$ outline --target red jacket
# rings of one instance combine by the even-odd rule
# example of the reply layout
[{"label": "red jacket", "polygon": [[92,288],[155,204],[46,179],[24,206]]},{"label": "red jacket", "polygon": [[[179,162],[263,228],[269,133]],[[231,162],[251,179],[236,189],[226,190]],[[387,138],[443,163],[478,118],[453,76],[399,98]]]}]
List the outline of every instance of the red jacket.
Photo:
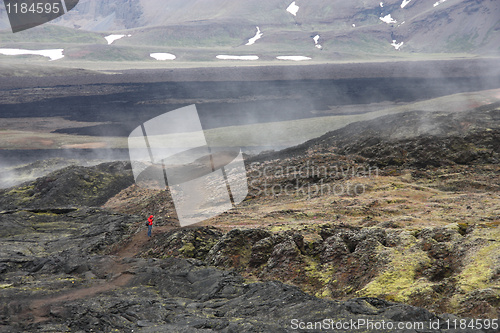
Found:
[{"label": "red jacket", "polygon": [[153,225],[153,220],[154,216],[152,214],[148,219],[149,225]]}]

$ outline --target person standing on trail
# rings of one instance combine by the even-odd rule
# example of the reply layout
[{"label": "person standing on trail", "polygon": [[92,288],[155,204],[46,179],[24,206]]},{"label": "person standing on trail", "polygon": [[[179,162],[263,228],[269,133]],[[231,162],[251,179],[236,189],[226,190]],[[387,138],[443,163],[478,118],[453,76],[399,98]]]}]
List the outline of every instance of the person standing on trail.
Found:
[{"label": "person standing on trail", "polygon": [[151,237],[153,223],[153,219],[154,217],[155,216],[151,215],[150,216],[148,219],[148,237]]}]

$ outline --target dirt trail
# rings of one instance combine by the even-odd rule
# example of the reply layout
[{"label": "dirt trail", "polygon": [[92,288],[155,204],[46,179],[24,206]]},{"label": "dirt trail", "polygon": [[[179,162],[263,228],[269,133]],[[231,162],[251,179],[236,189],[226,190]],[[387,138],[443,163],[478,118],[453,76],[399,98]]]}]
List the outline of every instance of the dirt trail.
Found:
[{"label": "dirt trail", "polygon": [[[86,298],[124,286],[128,284],[133,276],[133,273],[130,271],[132,267],[128,264],[123,263],[123,258],[130,258],[140,254],[141,250],[149,240],[146,229],[142,230],[131,237],[132,238],[119,248],[112,252],[112,256],[111,265],[106,267],[106,273],[112,276],[109,280],[94,282],[92,286],[83,288],[78,288],[70,291],[66,291],[61,294],[45,297],[31,301],[29,309],[23,316],[30,317],[34,324],[48,320],[50,315],[52,306],[58,303],[66,302]],[[153,227],[152,238],[157,234],[173,228],[166,226]]]}]

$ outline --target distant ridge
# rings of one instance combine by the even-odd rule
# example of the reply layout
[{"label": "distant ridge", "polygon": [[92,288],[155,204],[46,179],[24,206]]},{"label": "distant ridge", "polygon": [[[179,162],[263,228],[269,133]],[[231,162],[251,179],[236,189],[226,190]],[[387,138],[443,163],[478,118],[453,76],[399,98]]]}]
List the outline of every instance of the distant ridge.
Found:
[{"label": "distant ridge", "polygon": [[[152,0],[82,0],[70,13],[56,20],[54,24],[80,30],[105,32],[128,31],[134,34],[133,44],[167,46],[183,46],[234,47],[236,51],[245,50],[273,49],[284,52],[295,50],[309,53],[300,55],[307,56],[324,52],[333,55],[339,52],[353,56],[363,53],[424,52],[466,53],[498,55],[500,42],[500,2],[488,0],[449,0],[445,1],[427,0],[412,1],[392,0],[384,1],[382,6],[376,1],[368,5],[363,1],[297,0],[296,4],[299,8],[295,16],[286,10],[292,1],[274,0],[222,0],[218,1],[196,0],[172,0],[168,1]],[[259,26],[265,36],[252,45],[244,45],[255,33],[255,26]],[[0,29],[8,29],[8,22],[4,6],[0,6]],[[314,36],[319,36],[322,48],[315,47]]]}]

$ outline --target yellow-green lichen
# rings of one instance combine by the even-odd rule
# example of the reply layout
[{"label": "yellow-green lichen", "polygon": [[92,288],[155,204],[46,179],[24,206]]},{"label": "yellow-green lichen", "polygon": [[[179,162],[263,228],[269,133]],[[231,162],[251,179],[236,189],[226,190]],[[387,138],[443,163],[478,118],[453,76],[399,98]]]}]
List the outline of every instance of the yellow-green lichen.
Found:
[{"label": "yellow-green lichen", "polygon": [[270,231],[274,233],[277,233],[286,231],[290,230],[294,230],[294,228],[288,224],[283,224],[279,225],[274,225],[269,228],[269,232]]},{"label": "yellow-green lichen", "polygon": [[491,279],[494,273],[493,268],[495,260],[500,257],[500,244],[498,241],[483,248],[476,253],[458,276],[458,286],[462,292],[470,292],[474,290],[483,289],[491,286]]},{"label": "yellow-green lichen", "polygon": [[35,192],[34,191],[34,185],[30,185],[28,186],[27,186],[15,188],[9,191],[6,195],[7,196],[11,196],[12,198],[16,198],[18,201],[18,203],[22,203],[27,201],[31,199]]},{"label": "yellow-green lichen", "polygon": [[327,297],[331,297],[332,293],[330,289],[329,285],[334,279],[335,267],[332,265],[323,266],[316,260],[312,258],[306,256],[304,257],[305,265],[304,270],[306,275],[309,279],[308,285],[312,287],[312,291],[314,291],[316,296],[325,298]]},{"label": "yellow-green lichen", "polygon": [[401,252],[397,251],[392,254],[392,259],[388,269],[383,272],[357,293],[363,296],[376,297],[380,297],[399,302],[406,302],[410,301],[412,295],[416,293],[421,293],[431,289],[432,284],[425,279],[416,279],[416,273],[418,269],[430,265],[431,260],[424,251],[412,249],[414,250],[405,250]]},{"label": "yellow-green lichen", "polygon": [[179,250],[179,252],[186,257],[193,257],[195,254],[196,249],[194,245],[192,243],[188,242],[187,241]]}]

